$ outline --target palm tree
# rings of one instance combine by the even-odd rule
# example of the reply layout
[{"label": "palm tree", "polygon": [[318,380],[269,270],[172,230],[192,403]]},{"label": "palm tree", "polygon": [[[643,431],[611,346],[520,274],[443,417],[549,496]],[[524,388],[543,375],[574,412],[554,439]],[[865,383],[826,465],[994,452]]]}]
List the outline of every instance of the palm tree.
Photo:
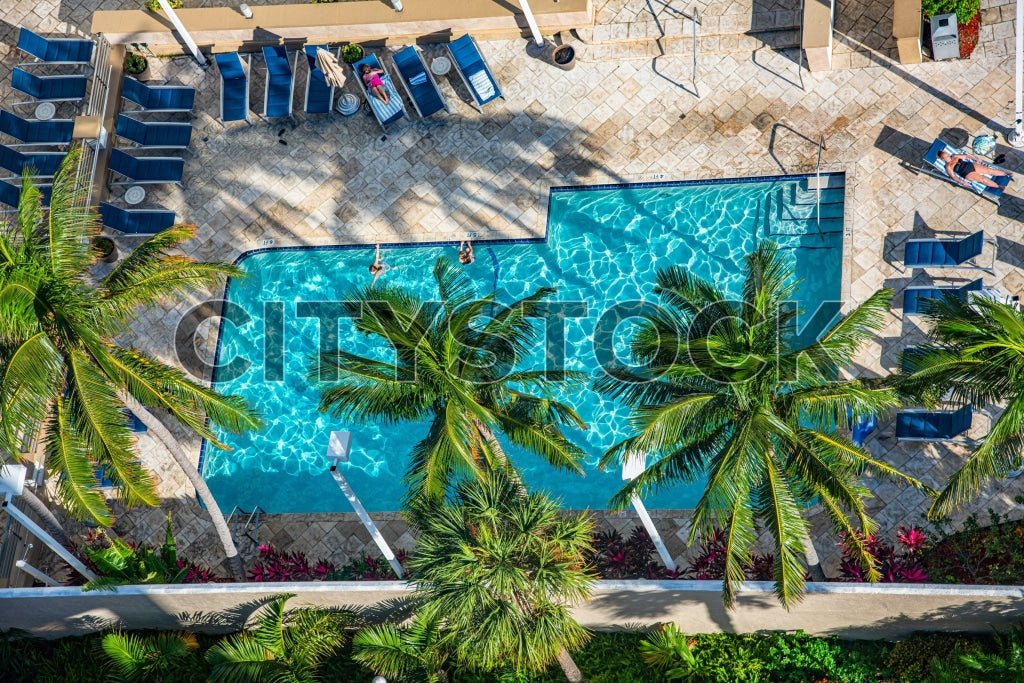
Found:
[{"label": "palm tree", "polygon": [[953,474],[930,508],[929,518],[939,519],[974,496],[991,479],[1005,477],[1011,471],[1020,467],[1024,444],[1024,314],[1010,305],[979,297],[966,301],[946,297],[930,302],[925,310],[926,320],[931,323],[930,343],[915,347],[903,356],[904,374],[895,378],[900,389],[926,405],[935,405],[947,391],[951,401],[982,406],[1006,401],[1005,408],[959,470]]},{"label": "palm tree", "polygon": [[240,397],[226,396],[187,378],[185,373],[140,350],[119,345],[114,340],[127,332],[139,309],[154,306],[164,300],[203,292],[227,276],[240,274],[235,267],[219,262],[204,263],[169,252],[196,234],[194,226],[178,225],[144,241],[97,283],[91,279],[90,268],[95,260],[89,239],[100,230],[96,213],[86,205],[88,179],[76,172],[81,149],[73,147],[54,179],[49,210],[43,210],[41,194],[25,177],[15,225],[0,225],[0,448],[15,454],[20,435],[37,433],[42,425],[48,467],[58,475],[57,496],[72,516],[108,526],[113,518],[103,494],[97,490],[94,466],[105,465],[124,505],[157,505],[153,479],[140,464],[123,412],[128,407],[166,447],[206,505],[227,555],[228,565],[236,581],[244,581],[244,571],[223,516],[209,490],[190,459],[150,409],[160,409],[197,434],[222,447],[205,420],[234,433],[260,426],[256,415]]},{"label": "palm tree", "polygon": [[226,637],[207,651],[206,659],[213,667],[209,679],[214,682],[235,683],[274,681],[288,681],[292,683],[315,683],[321,680],[318,675],[320,664],[343,646],[351,619],[351,614],[334,609],[302,608],[285,613],[285,603],[295,594],[286,594],[277,597],[264,606],[258,617],[255,629]]},{"label": "palm tree", "polygon": [[445,258],[438,258],[432,271],[440,294],[440,306],[430,304],[401,289],[383,286],[361,288],[344,304],[358,331],[381,338],[395,349],[397,362],[392,364],[343,351],[321,354],[309,377],[323,385],[319,409],[339,419],[380,423],[431,420],[429,432],[412,450],[410,498],[421,492],[434,498],[442,497],[452,474],[471,473],[478,476],[485,470],[508,465],[496,432],[501,432],[510,442],[540,455],[554,466],[582,474],[580,463],[583,451],[563,437],[560,426],[586,427],[571,407],[552,398],[552,390],[560,381],[580,379],[579,373],[515,370],[516,360],[526,353],[537,334],[532,319],[539,316],[544,299],[555,291],[545,287],[505,307],[495,304],[493,295],[477,299],[475,287],[463,271]]},{"label": "palm tree", "polygon": [[523,493],[521,485],[502,469],[490,472],[484,477],[459,481],[450,501],[423,497],[409,503],[409,519],[418,533],[416,549],[409,561],[410,574],[416,577],[417,616],[426,623],[442,622],[455,660],[465,669],[487,671],[506,665],[520,672],[540,672],[557,660],[571,682],[584,680],[568,652],[583,646],[588,634],[571,616],[570,608],[589,599],[594,576],[587,565],[593,521],[584,513],[569,514],[561,512],[556,502],[542,493]]},{"label": "palm tree", "polygon": [[168,675],[179,674],[190,670],[190,657],[199,647],[196,637],[192,633],[176,632],[160,632],[149,636],[121,633],[110,633],[104,636],[101,642],[102,648],[112,661],[115,671],[112,680],[122,683],[159,683]]},{"label": "palm tree", "polygon": [[417,683],[441,683],[449,679],[445,669],[450,655],[452,634],[444,634],[440,620],[436,618],[426,620],[414,615],[407,625],[384,624],[372,626],[357,632],[353,639],[353,660],[391,680],[413,681]]},{"label": "palm tree", "polygon": [[762,523],[773,540],[775,593],[787,608],[803,597],[805,572],[801,555],[823,580],[802,510],[817,499],[838,531],[855,540],[858,557],[873,581],[879,574],[861,539],[877,527],[865,511],[863,499],[867,492],[857,479],[866,468],[889,480],[921,484],[867,454],[836,430],[850,408],[857,419],[896,404],[895,390],[868,386],[864,381],[838,379],[840,370],[851,365],[858,349],[882,327],[892,292],[881,289],[823,333],[817,342],[799,348],[794,342],[795,309],[789,305],[796,290],[792,268],[774,243],[764,242],[746,258],[747,272],[740,300],[734,301],[714,285],[676,266],[658,271],[655,291],[667,305],[647,315],[632,342],[632,355],[646,369],[637,373],[620,371],[598,378],[597,389],[624,400],[632,409],[633,436],[610,448],[602,458],[601,467],[619,465],[635,451],[655,456],[645,470],[617,494],[611,504],[624,507],[633,493],[706,479],[704,494],[696,505],[689,542],[724,529],[727,553],[723,590],[726,606],[731,606]]}]

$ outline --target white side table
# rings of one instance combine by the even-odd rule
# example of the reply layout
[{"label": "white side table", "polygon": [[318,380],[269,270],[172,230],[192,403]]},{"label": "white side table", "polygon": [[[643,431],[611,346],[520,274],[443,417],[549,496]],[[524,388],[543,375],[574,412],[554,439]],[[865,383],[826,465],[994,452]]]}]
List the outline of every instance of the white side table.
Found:
[{"label": "white side table", "polygon": [[359,98],[354,95],[344,92],[338,100],[335,108],[338,113],[347,116],[353,115],[359,110],[360,104]]},{"label": "white side table", "polygon": [[448,58],[440,55],[431,62],[430,68],[433,73],[438,76],[442,76],[448,74],[452,66],[451,60]]},{"label": "white side table", "polygon": [[55,104],[51,102],[45,101],[36,106],[34,113],[37,120],[51,120],[55,116],[56,110]]},{"label": "white side table", "polygon": [[130,205],[136,205],[140,203],[145,199],[146,193],[145,189],[141,186],[136,185],[128,188],[124,196],[125,202]]}]

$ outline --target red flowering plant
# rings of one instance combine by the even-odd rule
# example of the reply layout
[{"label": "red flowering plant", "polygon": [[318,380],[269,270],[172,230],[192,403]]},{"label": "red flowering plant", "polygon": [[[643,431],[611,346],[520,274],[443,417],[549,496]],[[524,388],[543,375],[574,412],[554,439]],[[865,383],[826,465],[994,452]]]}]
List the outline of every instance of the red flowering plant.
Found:
[{"label": "red flowering plant", "polygon": [[[922,556],[928,545],[927,537],[919,528],[901,526],[898,531],[896,545],[883,541],[874,534],[859,537],[873,558],[880,573],[880,581],[887,583],[920,583],[927,582],[929,578],[922,562]],[[854,544],[844,534],[839,544],[843,548],[840,566],[840,581],[853,582],[866,582],[868,571],[855,560]]]},{"label": "red flowering plant", "polygon": [[[260,556],[250,573],[253,582],[326,581],[364,581],[393,580],[397,578],[391,568],[389,563],[384,560],[367,556],[355,559],[340,568],[328,560],[321,559],[313,564],[302,552],[282,552],[269,545],[259,545]],[[395,554],[399,562],[403,563],[407,556],[403,551]]]}]

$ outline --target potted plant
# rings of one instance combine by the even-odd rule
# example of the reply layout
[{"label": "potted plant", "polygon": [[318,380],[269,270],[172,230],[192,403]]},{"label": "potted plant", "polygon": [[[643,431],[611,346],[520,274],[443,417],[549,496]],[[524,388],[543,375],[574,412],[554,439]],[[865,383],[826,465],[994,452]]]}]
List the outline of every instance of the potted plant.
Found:
[{"label": "potted plant", "polygon": [[148,60],[142,55],[135,52],[129,52],[126,54],[124,66],[125,73],[134,76],[139,76],[146,72],[148,68]]},{"label": "potted plant", "polygon": [[342,52],[341,52],[343,61],[349,64],[352,64],[360,60],[364,56],[364,52],[361,46],[357,44],[349,44],[342,47]]},{"label": "potted plant", "polygon": [[[158,11],[162,9],[157,0],[146,0],[145,7],[151,11]],[[183,0],[167,0],[168,5],[173,9],[179,9],[183,7]]]},{"label": "potted plant", "polygon": [[108,263],[112,263],[116,261],[118,256],[116,245],[113,240],[107,237],[98,237],[93,240],[93,247],[97,254],[101,262]]},{"label": "potted plant", "polygon": [[564,70],[570,70],[574,68],[576,56],[574,47],[567,44],[555,46],[550,54],[550,60],[556,66]]}]

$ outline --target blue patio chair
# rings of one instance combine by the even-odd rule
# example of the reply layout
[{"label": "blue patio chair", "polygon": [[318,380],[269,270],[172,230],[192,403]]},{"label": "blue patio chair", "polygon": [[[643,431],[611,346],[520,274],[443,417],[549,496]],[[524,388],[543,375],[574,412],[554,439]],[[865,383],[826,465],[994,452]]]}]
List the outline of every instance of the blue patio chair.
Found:
[{"label": "blue patio chair", "polygon": [[333,104],[334,86],[327,83],[325,75],[316,62],[316,49],[328,50],[328,45],[304,45],[304,51],[308,63],[308,67],[304,106],[305,114],[316,114],[329,113]]},{"label": "blue patio chair", "polygon": [[953,296],[965,300],[971,292],[980,292],[983,288],[983,281],[979,278],[960,287],[951,287],[922,286],[908,287],[904,290],[903,311],[905,315],[917,315],[923,313],[927,301],[940,298],[944,296]]},{"label": "blue patio chair", "polygon": [[413,45],[396,53],[393,57],[393,61],[399,76],[400,80],[407,91],[419,116],[424,119],[442,110],[449,111],[447,104],[430,71],[426,66],[418,49]]},{"label": "blue patio chair", "polygon": [[[940,139],[936,139],[925,155],[920,168],[925,173],[962,187],[967,188],[998,204],[1005,189],[1012,180],[1011,176],[1004,175],[990,176],[992,180],[998,184],[998,188],[991,188],[981,182],[967,182],[966,186],[951,179],[946,171],[946,163],[937,156],[943,151],[947,151],[950,155],[965,154],[965,152],[948,144]],[[975,155],[968,154],[976,165],[1001,170],[998,166],[983,161]]]},{"label": "blue patio chair", "polygon": [[500,97],[504,99],[499,85],[487,63],[471,35],[467,34],[446,45],[457,72],[473,98],[477,108],[481,110],[484,105]]},{"label": "blue patio chair", "polygon": [[28,29],[21,27],[19,32],[18,49],[42,62],[53,64],[88,64],[91,60],[93,45],[92,40],[74,39],[48,39],[37,34]]},{"label": "blue patio chair", "polygon": [[123,98],[140,106],[143,110],[151,112],[189,112],[193,109],[195,96],[195,88],[188,86],[165,85],[161,86],[148,86],[133,78],[126,77],[123,82],[121,94]]},{"label": "blue patio chair", "polygon": [[0,167],[5,169],[21,177],[26,168],[34,169],[33,177],[52,177],[57,171],[61,163],[66,156],[66,152],[38,152],[22,153],[5,145],[0,145]]},{"label": "blue patio chair", "polygon": [[71,119],[38,121],[25,119],[3,109],[0,113],[0,132],[16,139],[21,143],[30,145],[67,144],[71,142],[75,123]]},{"label": "blue patio chair", "polygon": [[950,442],[973,443],[970,439],[957,439],[971,428],[973,417],[973,407],[968,404],[956,410],[936,410],[912,409],[898,412],[896,418],[896,437],[898,441],[927,442]]},{"label": "blue patio chair", "polygon": [[155,148],[188,148],[193,127],[188,123],[158,122],[146,123],[121,114],[117,118],[116,135],[144,147]]},{"label": "blue patio chair", "polygon": [[97,481],[97,485],[91,488],[102,490],[106,490],[115,489],[115,484],[113,478],[113,469],[110,465],[106,464],[101,465],[97,463],[93,465],[93,473]]},{"label": "blue patio chair", "polygon": [[[961,239],[954,238],[908,239],[905,252],[904,265],[909,268],[943,268],[978,269],[992,272],[996,258],[996,239],[985,240],[983,231],[979,231]],[[993,245],[992,259],[988,265],[980,265],[975,260],[982,253],[985,242]]]},{"label": "blue patio chair", "polygon": [[877,428],[877,416],[873,413],[854,422],[852,409],[848,408],[847,413],[848,425],[851,432],[851,439],[854,445],[862,448],[867,437]]},{"label": "blue patio chair", "polygon": [[176,217],[174,211],[164,210],[132,209],[122,209],[106,202],[101,202],[99,208],[102,225],[107,228],[124,234],[140,236],[155,235],[171,227],[175,224]]},{"label": "blue patio chair", "polygon": [[[391,78],[375,55],[369,54],[351,65],[358,81],[364,85],[364,91],[372,111],[386,137],[387,126],[401,119],[406,116],[403,100],[397,91]],[[380,69],[385,72],[380,76],[389,99],[387,104],[370,92],[361,74],[361,68],[363,64],[368,64],[371,68]]]},{"label": "blue patio chair", "polygon": [[291,117],[293,110],[294,80],[294,70],[288,58],[286,48],[282,46],[270,46],[262,49],[267,68],[267,75],[265,87],[264,110],[264,118]]},{"label": "blue patio chair", "polygon": [[110,185],[137,184],[153,184],[166,183],[181,184],[184,167],[184,160],[176,157],[135,157],[119,149],[115,148],[110,151],[109,170],[127,178],[127,182],[115,182]]},{"label": "blue patio chair", "polygon": [[[8,213],[17,209],[19,203],[21,192],[21,186],[2,181],[0,181],[0,203],[14,208],[10,209],[2,209],[0,212]],[[43,206],[48,207],[52,186],[48,185],[35,185],[41,191],[43,198]]]},{"label": "blue patio chair", "polygon": [[134,413],[127,409],[123,410],[129,430],[135,433],[148,433],[148,428]]},{"label": "blue patio chair", "polygon": [[12,73],[12,88],[26,94],[36,100],[45,101],[72,101],[84,99],[87,83],[86,76],[76,75],[59,75],[39,76],[30,73],[16,66]]},{"label": "blue patio chair", "polygon": [[221,92],[220,117],[223,123],[243,120],[248,122],[249,82],[248,71],[240,56],[236,53],[222,53],[214,55],[221,77]]}]

